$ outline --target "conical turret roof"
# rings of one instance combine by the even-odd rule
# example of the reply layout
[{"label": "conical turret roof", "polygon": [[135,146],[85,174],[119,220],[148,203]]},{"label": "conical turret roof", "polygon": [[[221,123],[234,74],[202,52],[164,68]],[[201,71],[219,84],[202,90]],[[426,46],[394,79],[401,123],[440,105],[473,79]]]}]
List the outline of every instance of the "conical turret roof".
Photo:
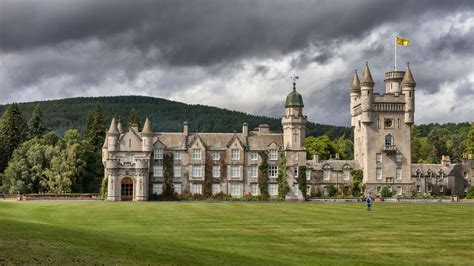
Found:
[{"label": "conical turret roof", "polygon": [[416,82],[415,82],[409,66],[409,64],[407,64],[407,70],[405,72],[403,79],[401,83],[403,85],[416,85]]},{"label": "conical turret roof", "polygon": [[152,133],[151,128],[151,124],[148,118],[146,118],[144,125],[144,126],[141,133]]},{"label": "conical turret roof", "polygon": [[354,74],[352,83],[350,89],[351,92],[359,92],[360,90],[360,83],[359,78],[356,70],[354,73]]},{"label": "conical turret roof", "polygon": [[362,80],[360,81],[360,85],[363,86],[373,87],[374,86],[374,82],[370,72],[370,70],[367,62],[366,61],[366,66],[364,71]]},{"label": "conical turret roof", "polygon": [[113,118],[111,122],[110,126],[107,132],[109,134],[119,134],[118,127],[117,129],[117,124],[115,118]]},{"label": "conical turret roof", "polygon": [[117,124],[117,128],[119,132],[119,133],[123,133],[123,128],[121,123],[119,119],[119,122]]}]

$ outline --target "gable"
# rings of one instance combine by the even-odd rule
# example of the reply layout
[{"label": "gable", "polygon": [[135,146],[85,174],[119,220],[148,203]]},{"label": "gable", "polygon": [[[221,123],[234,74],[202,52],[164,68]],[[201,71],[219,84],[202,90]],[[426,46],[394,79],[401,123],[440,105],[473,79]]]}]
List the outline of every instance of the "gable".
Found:
[{"label": "gable", "polygon": [[141,151],[142,149],[142,140],[136,133],[131,130],[132,131],[129,131],[123,135],[121,137],[119,141],[120,143],[120,150],[123,151]]}]

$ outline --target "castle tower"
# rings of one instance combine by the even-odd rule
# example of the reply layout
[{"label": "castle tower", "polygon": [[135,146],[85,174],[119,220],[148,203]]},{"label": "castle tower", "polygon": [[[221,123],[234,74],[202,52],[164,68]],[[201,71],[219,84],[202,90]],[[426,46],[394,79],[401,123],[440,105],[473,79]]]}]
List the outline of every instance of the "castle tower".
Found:
[{"label": "castle tower", "polygon": [[107,139],[107,147],[108,151],[117,151],[118,149],[118,139],[120,135],[115,118],[112,119],[112,120],[109,128],[106,135]]},{"label": "castle tower", "polygon": [[142,151],[146,152],[146,151],[150,152],[153,151],[153,133],[151,129],[151,124],[148,118],[146,118],[141,134],[140,134],[142,138]]},{"label": "castle tower", "polygon": [[357,95],[357,79],[355,75],[350,89],[351,105],[351,124],[354,131],[354,156],[364,173],[363,181],[366,186],[366,193],[374,196],[380,193],[381,189],[386,186],[393,190],[394,195],[410,195],[412,190],[411,175],[411,127],[413,123],[414,101],[414,91],[415,83],[409,67],[406,71],[392,71],[385,73],[385,94],[374,93],[374,82],[367,64],[360,85],[360,96]]},{"label": "castle tower", "polygon": [[306,166],[305,134],[306,130],[307,118],[303,113],[303,109],[304,105],[302,96],[296,90],[296,79],[299,78],[295,76],[293,79],[293,91],[287,96],[285,104],[285,114],[282,118],[283,134],[283,141],[284,149],[287,161],[287,169],[288,183],[291,188],[289,197],[295,197],[302,199],[302,195],[298,188],[297,177],[299,170],[299,166]]}]

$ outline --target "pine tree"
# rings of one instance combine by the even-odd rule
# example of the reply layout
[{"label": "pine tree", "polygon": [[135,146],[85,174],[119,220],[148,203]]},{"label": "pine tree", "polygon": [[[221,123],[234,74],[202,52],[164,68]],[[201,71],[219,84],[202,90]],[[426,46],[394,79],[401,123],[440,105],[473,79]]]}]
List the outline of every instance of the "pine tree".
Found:
[{"label": "pine tree", "polygon": [[93,112],[89,111],[86,120],[86,125],[84,133],[84,139],[86,139],[89,143],[92,138],[93,133],[94,121],[94,116]]},{"label": "pine tree", "polygon": [[86,140],[91,144],[95,151],[100,151],[105,139],[106,129],[104,122],[104,117],[101,105],[97,103],[93,119],[88,117],[86,127]]},{"label": "pine tree", "polygon": [[3,173],[8,164],[9,160],[10,160],[14,150],[22,143],[26,140],[27,126],[25,121],[19,109],[18,104],[14,103],[15,104],[8,105],[1,119],[0,124],[0,173]]},{"label": "pine tree", "polygon": [[139,120],[140,122],[139,116],[136,110],[134,109],[132,109],[129,120],[129,125],[138,125],[138,127],[140,127]]},{"label": "pine tree", "polygon": [[44,134],[46,130],[42,122],[42,112],[40,108],[39,104],[34,107],[30,120],[28,122],[28,138],[31,139],[35,137],[39,137],[43,135]]},{"label": "pine tree", "polygon": [[468,135],[466,147],[466,152],[469,154],[474,154],[474,122],[472,122],[469,130]]}]

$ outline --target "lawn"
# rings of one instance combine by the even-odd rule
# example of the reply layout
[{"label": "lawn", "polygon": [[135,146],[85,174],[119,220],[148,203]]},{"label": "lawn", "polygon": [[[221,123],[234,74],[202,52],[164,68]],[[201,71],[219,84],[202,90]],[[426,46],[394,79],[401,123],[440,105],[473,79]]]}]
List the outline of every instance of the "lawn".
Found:
[{"label": "lawn", "polygon": [[158,202],[134,203],[80,202],[0,202],[0,264],[129,264],[239,264],[431,264],[474,264],[474,204],[376,204],[370,213],[361,203],[250,203]]}]

